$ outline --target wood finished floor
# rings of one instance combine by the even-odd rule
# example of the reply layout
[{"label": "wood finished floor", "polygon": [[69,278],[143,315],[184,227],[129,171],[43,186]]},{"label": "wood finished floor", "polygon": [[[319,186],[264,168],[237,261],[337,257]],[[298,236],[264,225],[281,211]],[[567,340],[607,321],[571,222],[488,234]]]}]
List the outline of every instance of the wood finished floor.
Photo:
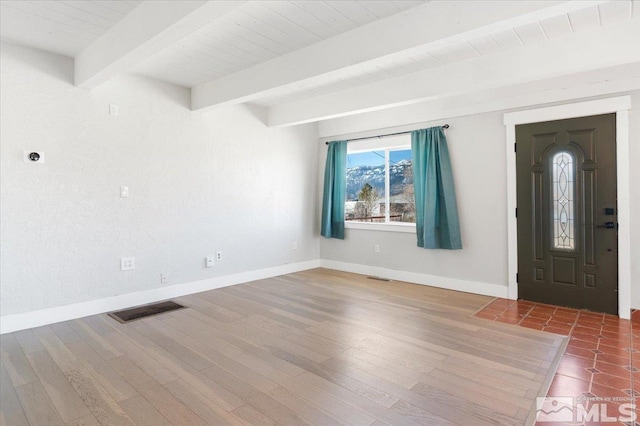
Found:
[{"label": "wood finished floor", "polygon": [[[560,361],[555,376],[546,395],[551,398],[559,398],[570,397],[587,407],[592,407],[594,403],[600,404],[599,413],[609,413],[613,417],[627,417],[621,404],[639,403],[640,397],[640,311],[632,311],[631,320],[623,319],[613,315],[519,300],[497,299],[475,314],[476,317],[569,336],[570,340]],[[632,424],[640,426],[640,422],[622,421],[601,422],[610,425],[628,426]],[[637,420],[640,420],[640,408],[636,408]],[[575,424],[593,424],[598,422],[575,422]]]},{"label": "wood finished floor", "polygon": [[492,298],[398,282],[380,282],[353,274],[317,269],[175,299],[190,307],[123,325],[103,314],[1,336],[1,424],[9,426],[30,425],[268,425],[272,424],[361,425],[531,425],[534,397],[545,395],[554,367],[566,341],[560,336],[469,317]]}]

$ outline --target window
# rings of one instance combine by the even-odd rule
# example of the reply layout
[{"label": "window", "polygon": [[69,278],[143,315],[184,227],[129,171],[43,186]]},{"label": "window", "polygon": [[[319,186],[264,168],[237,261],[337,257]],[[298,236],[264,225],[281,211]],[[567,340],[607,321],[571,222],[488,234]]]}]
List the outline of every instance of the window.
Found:
[{"label": "window", "polygon": [[575,246],[574,205],[574,159],[572,154],[566,151],[561,151],[554,155],[552,159],[552,183],[553,189],[552,193],[553,199],[553,246],[557,249],[564,249],[573,250]]},{"label": "window", "polygon": [[389,223],[415,223],[415,202],[413,188],[412,162],[409,135],[403,135],[403,137],[349,143],[347,159],[347,181],[345,215],[346,222]]}]

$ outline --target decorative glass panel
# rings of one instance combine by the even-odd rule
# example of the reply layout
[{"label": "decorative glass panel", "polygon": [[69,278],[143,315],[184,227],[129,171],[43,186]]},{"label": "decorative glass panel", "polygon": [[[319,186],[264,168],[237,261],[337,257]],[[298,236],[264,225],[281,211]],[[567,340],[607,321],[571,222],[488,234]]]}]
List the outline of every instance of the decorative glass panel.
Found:
[{"label": "decorative glass panel", "polygon": [[552,161],[552,174],[553,179],[552,183],[553,205],[553,247],[559,249],[567,249],[571,250],[575,249],[574,191],[575,169],[574,158],[572,154],[566,151],[562,151],[554,155]]}]

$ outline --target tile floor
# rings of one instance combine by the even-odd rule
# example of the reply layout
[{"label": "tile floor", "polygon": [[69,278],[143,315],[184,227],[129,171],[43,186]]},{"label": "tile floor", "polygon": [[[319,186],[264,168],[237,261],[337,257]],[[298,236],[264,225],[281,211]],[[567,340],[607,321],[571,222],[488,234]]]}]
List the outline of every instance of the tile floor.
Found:
[{"label": "tile floor", "polygon": [[[618,415],[620,404],[635,400],[640,410],[640,311],[633,311],[631,321],[618,318],[617,316],[554,306],[519,300],[497,299],[475,314],[476,317],[569,336],[570,340],[549,390],[547,396],[554,397],[571,396],[583,402],[588,411],[594,402],[606,401],[608,415]],[[615,422],[603,422],[601,417],[600,422],[586,422],[586,424],[615,424]],[[639,411],[635,425],[640,425],[640,413]]]}]

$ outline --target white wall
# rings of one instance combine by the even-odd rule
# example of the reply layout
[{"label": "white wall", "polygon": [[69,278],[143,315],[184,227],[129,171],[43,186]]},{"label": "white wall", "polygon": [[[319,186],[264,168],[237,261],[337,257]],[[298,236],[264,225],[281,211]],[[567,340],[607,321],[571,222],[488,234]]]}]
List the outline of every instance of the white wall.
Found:
[{"label": "white wall", "polygon": [[[451,127],[446,130],[454,175],[464,250],[427,250],[417,247],[415,234],[354,229],[347,229],[345,240],[321,239],[321,259],[366,265],[481,283],[507,285],[506,200],[503,194],[506,192],[505,169],[496,165],[505,163],[504,141],[505,137],[501,114],[491,113],[446,120]],[[444,121],[422,123],[421,127],[443,125]],[[321,163],[326,158],[326,149],[321,148]],[[380,254],[374,252],[374,244],[380,245]]]},{"label": "white wall", "polygon": [[[188,90],[134,75],[123,75],[90,92],[72,86],[72,60],[63,57],[2,42],[0,62],[0,314],[4,316],[160,288],[160,272],[167,273],[169,286],[289,264],[320,259],[363,266],[362,273],[370,266],[411,273],[436,285],[457,280],[470,283],[471,288],[507,288],[505,135],[501,111],[452,118],[441,107],[436,118],[430,106],[414,105],[320,123],[320,135],[384,134],[383,126],[396,131],[449,123],[448,135],[458,197],[464,249],[460,251],[433,251],[416,248],[414,235],[349,229],[345,241],[318,239],[318,219],[326,145],[316,142],[319,131],[311,125],[277,129],[264,126],[262,112],[243,107],[204,114],[190,113]],[[632,306],[640,309],[640,184],[640,169],[631,167]],[[640,164],[640,91],[632,92],[630,164]],[[22,162],[23,150],[43,150],[47,162],[39,166]],[[137,256],[137,269],[126,273],[119,270],[120,256]],[[204,268],[203,257],[222,250],[225,258],[212,269]],[[119,186],[129,185],[131,198],[119,198]],[[119,116],[108,115],[109,103],[119,104]],[[380,244],[381,254],[374,254],[373,245]],[[298,241],[298,250],[292,250],[291,242]]]},{"label": "white wall", "polygon": [[[259,113],[243,107],[204,114],[189,112],[189,90],[130,74],[119,77],[90,92],[72,86],[73,64],[69,58],[3,43],[1,57],[0,184],[1,204],[0,309],[3,316],[161,287],[159,274],[166,273],[169,285],[317,259],[319,255],[316,205],[317,173],[316,125],[280,129],[266,128]],[[23,150],[43,150],[47,163],[39,165],[23,163]],[[204,257],[222,250],[224,259],[212,269],[204,268]],[[136,256],[137,267],[134,271],[120,271],[120,256]],[[120,185],[129,185],[130,197],[122,200],[119,195]],[[109,103],[119,104],[120,115],[109,116]],[[292,250],[292,241],[298,241],[298,250]]]},{"label": "white wall", "polygon": [[[435,112],[439,120],[416,123],[416,117],[433,117],[432,105],[416,105],[321,122],[318,130],[322,138],[319,144],[321,166],[319,172],[322,177],[326,153],[324,140],[385,133],[439,125],[450,123],[447,133],[457,194],[463,243],[463,249],[458,251],[420,249],[416,247],[416,237],[412,234],[354,229],[347,229],[345,240],[321,239],[320,256],[325,261],[369,266],[374,273],[402,271],[412,272],[416,281],[446,286],[451,279],[469,282],[457,287],[489,294],[501,293],[495,286],[503,286],[505,296],[507,287],[506,170],[506,138],[503,117],[504,111],[481,113],[448,119],[444,110]],[[640,163],[640,91],[633,91],[630,118],[631,191],[632,293],[632,308],[640,308],[640,184],[640,169],[632,166]],[[374,253],[374,244],[380,244],[381,254]],[[355,268],[351,264],[351,268],[366,273],[366,268]],[[381,271],[374,268],[387,268]]]}]

